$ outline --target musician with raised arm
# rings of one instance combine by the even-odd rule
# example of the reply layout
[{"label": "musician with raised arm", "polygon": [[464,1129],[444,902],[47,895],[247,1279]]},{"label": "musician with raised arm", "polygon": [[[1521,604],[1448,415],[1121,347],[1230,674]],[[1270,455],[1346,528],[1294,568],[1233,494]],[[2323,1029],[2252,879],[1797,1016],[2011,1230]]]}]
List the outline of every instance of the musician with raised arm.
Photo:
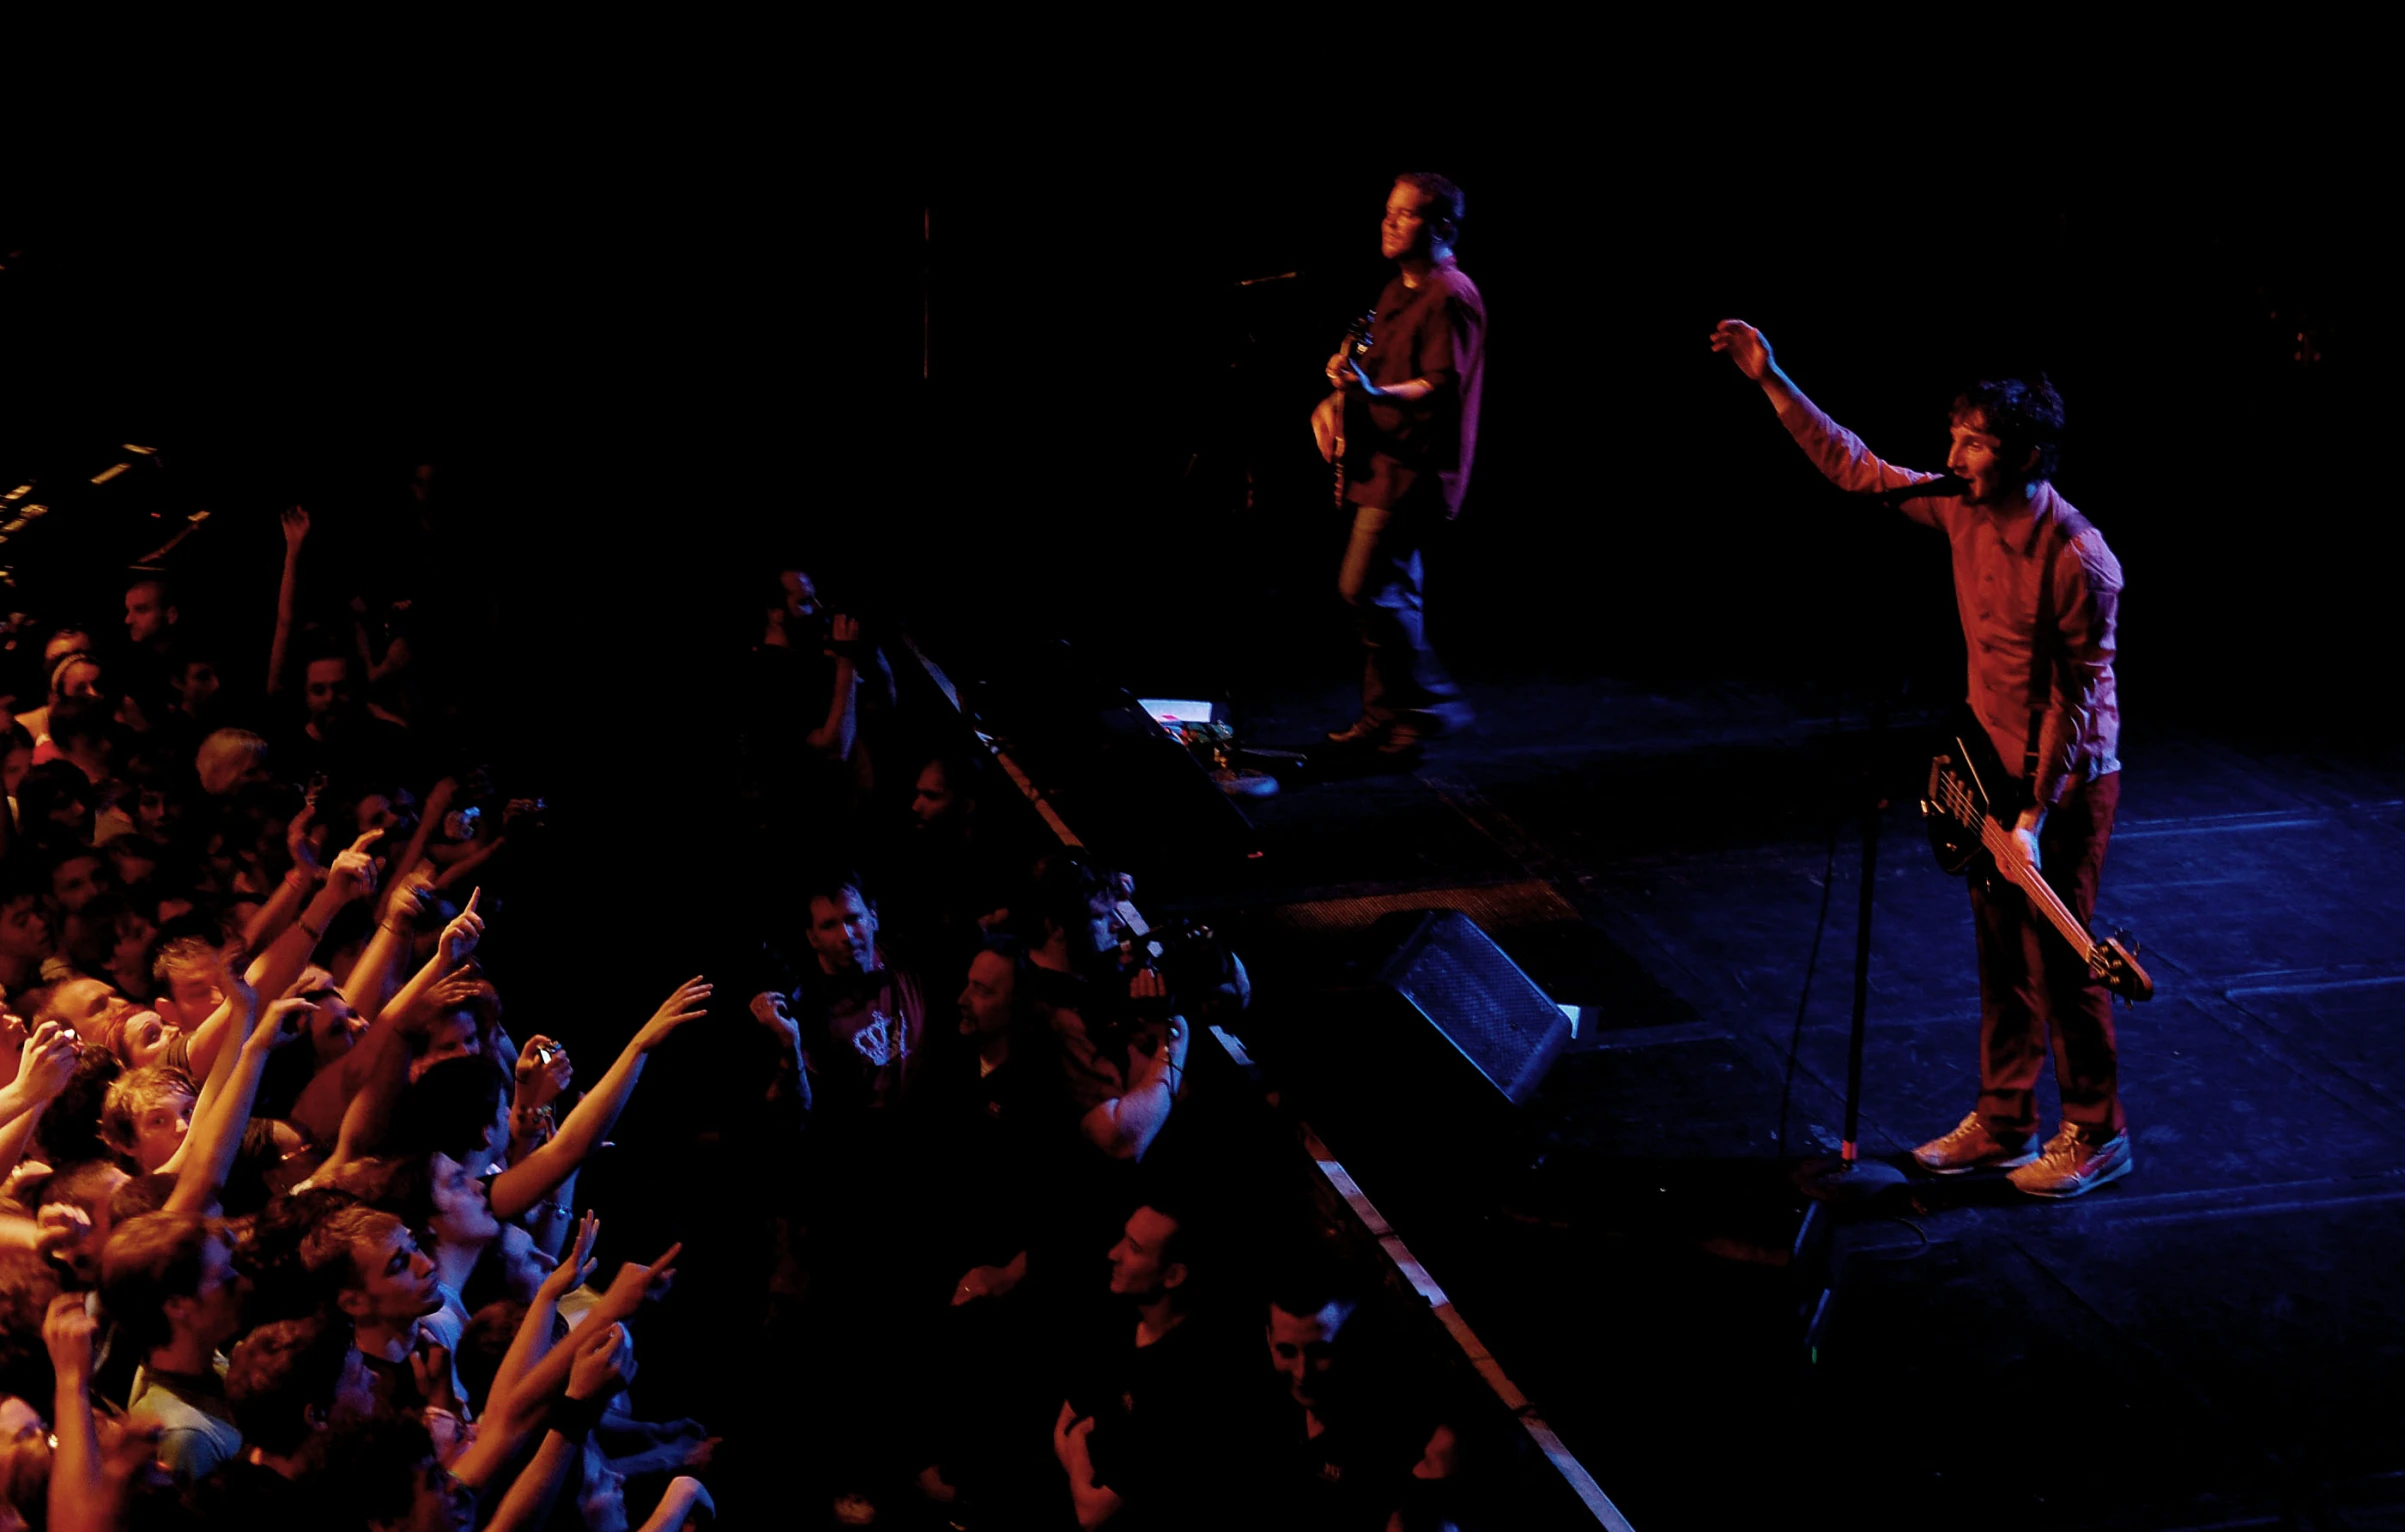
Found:
[{"label": "musician with raised arm", "polygon": [[1342,441],[1344,499],[1352,515],[1351,537],[1338,574],[1339,595],[1354,610],[1365,657],[1361,717],[1328,737],[1335,744],[1402,756],[1468,720],[1458,689],[1426,638],[1422,549],[1435,526],[1458,515],[1469,477],[1477,429],[1486,323],[1483,300],[1452,254],[1465,204],[1460,188],[1439,174],[1406,173],[1391,187],[1381,227],[1381,253],[1399,268],[1378,299],[1366,352],[1355,358],[1348,347],[1330,358],[1325,372],[1335,390],[1314,413],[1314,427],[1323,455],[1335,462]]},{"label": "musician with raised arm", "polygon": [[[1709,343],[1765,391],[1794,440],[1830,480],[1847,491],[1887,494],[1931,482],[1933,493],[1901,498],[1903,514],[1947,535],[1968,657],[1968,707],[2007,773],[2018,772],[2031,804],[1990,843],[2000,862],[2018,859],[2057,893],[2083,931],[2089,923],[2119,795],[2118,712],[2113,665],[2122,572],[2100,533],[2053,488],[2064,415],[2058,394],[2043,378],[1980,382],[1952,403],[1948,479],[1887,464],[1813,405],[1778,367],[1764,335],[1733,318],[1716,326]],[[2040,1197],[2071,1197],[2128,1174],[2132,1150],[2117,1090],[2117,1051],[2110,992],[2019,886],[1972,880],[1981,991],[1980,1095],[1960,1126],[1914,1151],[1919,1165],[1938,1175],[2007,1167],[2014,1187]],[[2061,1130],[2038,1149],[2035,1089],[2050,1043],[2063,1107]]]}]

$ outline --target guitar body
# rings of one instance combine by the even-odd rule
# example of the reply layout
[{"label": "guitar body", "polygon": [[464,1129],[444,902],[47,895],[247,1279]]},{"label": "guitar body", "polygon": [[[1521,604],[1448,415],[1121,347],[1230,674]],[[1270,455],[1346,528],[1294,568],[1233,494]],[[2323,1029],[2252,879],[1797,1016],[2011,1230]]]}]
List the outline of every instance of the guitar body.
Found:
[{"label": "guitar body", "polygon": [[1975,717],[1963,708],[1949,737],[1932,758],[1928,785],[1920,804],[1938,865],[1950,875],[1971,877],[1993,894],[2009,883],[2023,893],[2087,965],[2093,978],[2119,997],[2132,1002],[2153,998],[2154,982],[2137,961],[2134,946],[2119,935],[2099,941],[2091,936],[2043,877],[2011,853],[2012,825],[2032,799],[2017,774],[2007,772]]},{"label": "guitar body", "polygon": [[2016,776],[2006,772],[1983,728],[1967,708],[1960,709],[1932,763],[1933,783],[1941,771],[1958,781],[1978,819],[1967,822],[1952,814],[1931,812],[1935,792],[1923,797],[1924,824],[1938,864],[1949,876],[1977,876],[1988,886],[1998,881],[1994,864],[1981,840],[1981,821],[1992,821],[2010,827],[2030,799]]}]

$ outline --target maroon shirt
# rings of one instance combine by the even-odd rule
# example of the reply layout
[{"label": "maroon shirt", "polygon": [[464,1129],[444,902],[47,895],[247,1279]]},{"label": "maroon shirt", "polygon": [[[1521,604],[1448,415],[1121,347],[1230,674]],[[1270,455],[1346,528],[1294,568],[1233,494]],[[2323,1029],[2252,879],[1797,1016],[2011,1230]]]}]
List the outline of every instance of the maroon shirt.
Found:
[{"label": "maroon shirt", "polygon": [[[1958,610],[1968,652],[1968,701],[2003,762],[2016,770],[2035,755],[2033,790],[2039,802],[2052,808],[2076,783],[2116,772],[2119,717],[2113,664],[2122,571],[2099,532],[2047,483],[2041,483],[2028,509],[2004,514],[1951,497],[1910,498],[1901,505],[1907,517],[1945,533],[1950,540]],[[1819,470],[1842,489],[1864,493],[1887,491],[1939,476],[1887,464],[1798,393],[1797,408],[1781,418]]]},{"label": "maroon shirt", "polygon": [[1423,378],[1435,387],[1425,398],[1406,403],[1348,395],[1348,498],[1357,504],[1383,508],[1397,507],[1423,478],[1433,477],[1448,519],[1459,512],[1471,469],[1483,374],[1484,304],[1474,284],[1449,256],[1437,262],[1417,289],[1406,285],[1399,273],[1380,296],[1363,370],[1380,388]]}]

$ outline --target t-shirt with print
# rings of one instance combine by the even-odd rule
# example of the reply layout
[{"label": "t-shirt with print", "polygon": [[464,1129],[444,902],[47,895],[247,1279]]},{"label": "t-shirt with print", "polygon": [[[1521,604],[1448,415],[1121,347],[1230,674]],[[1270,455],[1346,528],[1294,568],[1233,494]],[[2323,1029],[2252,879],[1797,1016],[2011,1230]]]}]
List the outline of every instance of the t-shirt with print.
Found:
[{"label": "t-shirt with print", "polygon": [[804,1051],[813,1078],[814,1110],[882,1110],[897,1107],[907,1098],[919,1077],[928,1011],[919,984],[909,973],[883,965],[870,974],[816,975],[804,983],[798,1014],[805,1028]]}]

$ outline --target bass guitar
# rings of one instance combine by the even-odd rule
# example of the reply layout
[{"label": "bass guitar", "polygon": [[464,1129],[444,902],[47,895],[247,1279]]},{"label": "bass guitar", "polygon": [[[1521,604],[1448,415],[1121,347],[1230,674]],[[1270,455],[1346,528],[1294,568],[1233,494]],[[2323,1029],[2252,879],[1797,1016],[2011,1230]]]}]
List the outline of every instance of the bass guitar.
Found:
[{"label": "bass guitar", "polygon": [[2041,874],[2016,853],[2012,825],[2029,799],[2018,780],[2005,771],[1981,725],[1967,715],[1958,721],[1947,743],[1932,759],[1927,787],[1920,804],[1937,861],[1949,875],[2008,880],[2021,890],[2085,963],[2093,977],[2124,1002],[2152,999],[2155,983],[2137,961],[2135,942],[2122,933],[2098,941],[2086,930]]}]

